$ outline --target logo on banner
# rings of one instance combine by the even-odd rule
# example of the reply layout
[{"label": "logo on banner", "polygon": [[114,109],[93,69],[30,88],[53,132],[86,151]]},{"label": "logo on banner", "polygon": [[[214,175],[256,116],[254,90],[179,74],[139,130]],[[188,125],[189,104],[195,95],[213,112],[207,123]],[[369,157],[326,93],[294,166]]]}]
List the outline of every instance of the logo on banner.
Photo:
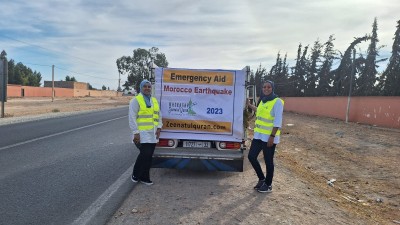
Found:
[{"label": "logo on banner", "polygon": [[196,115],[196,113],[194,109],[194,106],[198,104],[197,103],[192,101],[190,98],[189,102],[169,102],[168,108],[169,107],[168,111],[170,115],[177,115],[181,116],[184,115],[188,115],[192,116]]}]

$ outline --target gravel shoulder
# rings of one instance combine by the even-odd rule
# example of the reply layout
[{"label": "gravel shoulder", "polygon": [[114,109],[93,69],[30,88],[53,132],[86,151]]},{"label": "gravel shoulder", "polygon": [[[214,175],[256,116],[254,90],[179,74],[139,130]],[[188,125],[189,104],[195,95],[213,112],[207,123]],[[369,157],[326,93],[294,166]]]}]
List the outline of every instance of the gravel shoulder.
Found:
[{"label": "gravel shoulder", "polygon": [[67,116],[75,114],[89,112],[95,110],[103,110],[117,107],[128,106],[129,102],[132,97],[126,96],[121,97],[89,97],[67,98],[55,98],[52,102],[52,99],[43,97],[25,98],[10,98],[5,102],[4,113],[5,117],[0,119],[0,126],[3,125],[21,122],[57,117]]},{"label": "gravel shoulder", "polygon": [[[253,190],[256,180],[256,176],[247,159],[245,161],[245,171],[241,173],[215,172],[199,172],[162,169],[152,169],[153,186],[135,184],[134,189],[108,224],[112,225],[121,224],[319,224],[396,224],[400,219],[400,170],[398,164],[400,160],[400,131],[344,122],[334,119],[303,115],[285,112],[282,142],[278,147],[275,159],[276,167],[272,193],[262,194]],[[252,138],[252,128],[247,132]],[[249,126],[253,127],[255,121],[251,121]],[[263,162],[261,155],[259,160]]]}]

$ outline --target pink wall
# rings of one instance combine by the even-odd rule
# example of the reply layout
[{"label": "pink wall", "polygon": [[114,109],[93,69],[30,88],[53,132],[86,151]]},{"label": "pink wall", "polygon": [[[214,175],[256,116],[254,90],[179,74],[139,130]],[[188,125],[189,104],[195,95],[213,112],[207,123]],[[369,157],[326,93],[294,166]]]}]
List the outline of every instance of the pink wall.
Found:
[{"label": "pink wall", "polygon": [[[389,97],[379,96],[368,96],[366,97],[351,97],[349,115],[349,122],[355,122],[393,128],[400,128],[400,96],[394,96]],[[311,115],[325,116],[344,120],[346,119],[347,105],[348,97],[285,97],[285,107],[284,105],[285,111],[291,111]]]},{"label": "pink wall", "polygon": [[74,91],[73,89],[65,88],[54,88],[55,96],[58,97],[74,97]]},{"label": "pink wall", "polygon": [[[349,116],[349,122],[357,122],[367,124],[393,128],[400,128],[400,96],[385,97],[381,96],[369,96],[365,97],[351,97]],[[311,115],[315,115],[336,118],[343,120],[346,120],[347,104],[347,97],[284,97],[285,103],[285,111],[291,111]],[[7,97],[21,97],[21,89],[24,89],[24,93],[25,97],[51,97],[51,87],[36,87],[13,85],[7,85]],[[73,91],[75,89],[63,88],[54,88],[56,97],[65,97],[84,96],[89,95],[88,90]],[[91,91],[90,95],[97,96],[117,96],[113,94],[114,91],[99,91]],[[122,93],[118,93],[120,97]]]},{"label": "pink wall", "polygon": [[51,96],[52,91],[51,88],[37,87],[27,86],[23,86],[22,88],[24,93],[24,97],[42,97]]},{"label": "pink wall", "polygon": [[[350,121],[353,120],[358,122],[363,123],[396,128],[400,128],[400,97],[393,96],[389,97],[372,97],[356,97],[352,98],[351,102],[350,113]],[[367,98],[365,103],[364,99]]]},{"label": "pink wall", "polygon": [[[22,97],[51,97],[52,95],[52,88],[50,87],[38,87],[26,86],[22,86],[23,92],[24,92],[24,96]],[[73,97],[73,89],[63,88],[54,88],[54,92],[56,97]]]},{"label": "pink wall", "polygon": [[21,90],[22,86],[20,85],[7,85],[7,97],[21,97]]},{"label": "pink wall", "polygon": [[[25,86],[9,84],[7,86],[7,97],[52,97],[52,87],[41,87]],[[111,97],[122,96],[122,92],[118,92],[109,90],[89,90],[83,89],[61,88],[54,88],[55,97],[80,97],[87,96],[100,97],[109,96]]]}]

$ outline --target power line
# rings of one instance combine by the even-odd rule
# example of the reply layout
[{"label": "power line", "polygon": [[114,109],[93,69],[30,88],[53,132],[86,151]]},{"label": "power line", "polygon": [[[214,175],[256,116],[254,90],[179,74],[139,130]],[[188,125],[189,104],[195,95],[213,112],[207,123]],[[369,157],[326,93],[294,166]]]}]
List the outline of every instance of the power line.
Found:
[{"label": "power line", "polygon": [[84,61],[92,63],[99,65],[108,66],[108,65],[103,64],[93,61],[82,58],[68,54],[67,54],[63,52],[58,51],[47,48],[41,46],[36,44],[32,44],[27,42],[16,39],[2,34],[0,34],[0,36],[2,36],[8,39],[18,42],[23,43],[27,45],[43,49],[48,51],[55,52],[62,55],[66,55],[66,56],[78,59]]},{"label": "power line", "polygon": [[39,66],[48,67],[53,67],[50,65],[44,65],[32,63],[26,63],[24,64],[31,65]]},{"label": "power line", "polygon": [[[80,75],[85,76],[101,79],[112,80],[119,80],[116,78],[109,78],[99,77],[91,75],[85,74],[78,72],[73,71],[63,68],[56,66],[55,67],[57,68],[61,70],[62,70],[76,74]],[[32,63],[26,63],[24,64],[31,65],[41,66],[48,67],[52,67],[52,65],[44,65]]]},{"label": "power line", "polygon": [[[78,59],[82,61],[88,62],[100,65],[107,66],[107,65],[92,61],[86,59],[61,52],[50,49],[36,44],[28,43],[28,42],[16,39],[3,34],[0,34],[0,36],[4,37],[11,40],[25,44],[31,46],[42,49],[52,52],[56,52],[57,54],[66,55],[66,56]],[[91,75],[85,74],[78,72],[73,71],[63,68],[55,66],[59,69],[62,70],[76,74],[83,76],[85,76],[100,79],[110,80],[114,80],[115,81],[120,79],[114,78],[116,79],[100,77]],[[27,64],[38,66],[51,67],[51,65],[45,65],[34,63],[24,63]],[[40,55],[44,55],[46,54],[42,54]]]},{"label": "power line", "polygon": [[55,67],[57,68],[61,70],[62,70],[73,73],[80,75],[85,76],[96,78],[102,79],[113,80],[119,80],[117,79],[108,78],[98,77],[94,76],[80,73],[73,71],[69,70],[56,66]]}]

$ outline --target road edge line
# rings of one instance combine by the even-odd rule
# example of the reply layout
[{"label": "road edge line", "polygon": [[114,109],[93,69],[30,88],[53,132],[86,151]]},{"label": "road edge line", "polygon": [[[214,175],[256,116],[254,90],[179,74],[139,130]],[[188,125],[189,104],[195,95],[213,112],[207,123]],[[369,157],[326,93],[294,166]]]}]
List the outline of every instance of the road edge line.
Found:
[{"label": "road edge line", "polygon": [[[100,224],[104,224],[108,221],[109,217],[106,213],[101,213],[102,209],[106,204],[118,191],[124,184],[129,183],[130,187],[128,191],[129,193],[134,186],[132,182],[127,178],[130,178],[131,172],[134,166],[131,166],[105,191],[101,195],[76,219],[70,225],[77,225]],[[115,210],[111,212],[114,213]],[[101,219],[101,223],[99,223],[100,221]],[[95,217],[100,216],[97,218]]]}]

